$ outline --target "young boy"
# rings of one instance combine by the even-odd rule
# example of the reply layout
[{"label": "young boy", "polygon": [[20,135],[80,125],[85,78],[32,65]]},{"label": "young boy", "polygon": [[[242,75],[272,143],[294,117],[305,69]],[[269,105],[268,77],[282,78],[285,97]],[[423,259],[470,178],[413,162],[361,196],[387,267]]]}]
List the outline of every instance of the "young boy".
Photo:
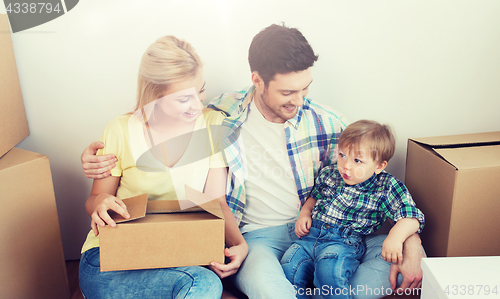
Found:
[{"label": "young boy", "polygon": [[378,230],[388,216],[395,224],[383,244],[382,259],[394,263],[402,263],[402,243],[411,235],[422,230],[424,223],[424,214],[417,208],[404,184],[384,170],[394,153],[395,147],[394,138],[389,127],[373,121],[361,120],[348,126],[341,134],[339,141],[339,153],[337,163],[322,169],[317,177],[314,188],[301,210],[295,226],[295,232],[300,239],[294,242],[283,256],[281,262],[286,276],[294,286],[298,298],[308,298],[313,292],[305,290],[313,282],[316,289],[325,298],[351,298],[348,281],[358,266],[359,260],[365,251],[364,236]]}]

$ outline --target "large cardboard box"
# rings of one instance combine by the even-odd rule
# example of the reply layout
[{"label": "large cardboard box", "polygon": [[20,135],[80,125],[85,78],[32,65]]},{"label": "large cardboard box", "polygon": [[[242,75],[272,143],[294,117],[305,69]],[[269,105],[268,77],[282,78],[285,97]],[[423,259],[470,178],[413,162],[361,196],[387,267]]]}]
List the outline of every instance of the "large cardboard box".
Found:
[{"label": "large cardboard box", "polygon": [[48,156],[16,148],[13,148],[0,159],[0,218],[2,222],[0,230],[0,298],[18,299],[35,298],[69,298],[70,296],[57,211]]},{"label": "large cardboard box", "polygon": [[29,135],[29,129],[22,96],[20,83],[15,60],[8,19],[6,14],[0,14],[0,157]]},{"label": "large cardboard box", "polygon": [[208,199],[204,194],[186,186],[186,197],[190,201],[198,205],[188,209],[181,209],[182,204],[176,201],[147,201],[147,194],[123,200],[131,216],[129,221],[116,214],[111,217],[117,222],[117,227],[106,226],[100,229],[99,234],[101,271],[128,270],[201,265],[209,265],[212,261],[224,263],[224,220],[220,205],[217,199],[213,200]]},{"label": "large cardboard box", "polygon": [[423,258],[421,265],[423,272],[423,276],[421,294],[421,299],[475,298],[487,298],[498,297],[500,294],[500,270],[500,257],[497,256],[493,257],[459,257],[437,258]]},{"label": "large cardboard box", "polygon": [[422,242],[428,256],[433,257],[445,257],[500,255],[500,171],[500,132],[485,133],[411,139],[408,142],[405,182],[417,205],[426,216],[426,226],[421,234]]}]

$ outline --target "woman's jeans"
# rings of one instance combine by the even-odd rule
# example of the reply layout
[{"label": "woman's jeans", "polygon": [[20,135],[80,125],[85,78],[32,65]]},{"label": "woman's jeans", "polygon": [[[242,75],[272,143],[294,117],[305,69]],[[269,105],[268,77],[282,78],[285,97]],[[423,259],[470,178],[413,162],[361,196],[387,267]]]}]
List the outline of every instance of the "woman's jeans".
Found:
[{"label": "woman's jeans", "polygon": [[132,298],[220,298],[222,293],[222,283],[216,274],[210,270],[200,266],[153,269],[139,270],[118,271],[100,272],[100,265],[99,248],[93,248],[83,253],[80,261],[79,274],[80,287],[85,298],[88,299],[111,298],[123,299]]},{"label": "woman's jeans", "polygon": [[286,251],[281,260],[282,267],[287,278],[294,286],[297,294],[297,298],[305,299],[310,297],[307,292],[307,288],[312,286],[313,282],[315,287],[320,288],[325,299],[338,298],[352,298],[349,292],[349,280],[357,268],[360,260],[365,251],[365,246],[363,240],[363,235],[355,232],[350,229],[336,225],[325,223],[321,221],[313,219],[309,234],[293,242],[290,248]]}]

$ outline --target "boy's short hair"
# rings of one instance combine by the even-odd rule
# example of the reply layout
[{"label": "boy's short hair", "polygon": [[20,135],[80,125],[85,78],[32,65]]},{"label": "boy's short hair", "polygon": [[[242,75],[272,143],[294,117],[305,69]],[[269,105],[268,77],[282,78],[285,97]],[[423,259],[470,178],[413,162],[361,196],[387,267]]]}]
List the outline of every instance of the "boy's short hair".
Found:
[{"label": "boy's short hair", "polygon": [[318,57],[306,39],[299,30],[281,25],[273,24],[260,31],[253,39],[250,46],[248,59],[250,66],[252,72],[256,71],[263,80],[266,87],[276,74],[286,74],[305,70],[312,66]]},{"label": "boy's short hair", "polygon": [[388,162],[393,157],[395,150],[395,139],[389,126],[380,124],[377,122],[369,120],[359,120],[346,127],[341,134],[339,140],[339,149],[357,150],[362,146],[369,148],[370,153],[373,160],[380,163],[384,161]]}]

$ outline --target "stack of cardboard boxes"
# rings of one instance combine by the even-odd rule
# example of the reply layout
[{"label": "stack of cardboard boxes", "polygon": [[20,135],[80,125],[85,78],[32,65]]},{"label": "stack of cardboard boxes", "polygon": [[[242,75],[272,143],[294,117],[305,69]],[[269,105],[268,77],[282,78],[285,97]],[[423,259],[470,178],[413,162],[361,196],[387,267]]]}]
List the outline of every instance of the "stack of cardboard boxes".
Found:
[{"label": "stack of cardboard boxes", "polygon": [[0,298],[69,298],[70,296],[53,186],[48,156],[13,147],[29,135],[29,131],[14,54],[7,15],[0,14],[0,205],[0,218],[3,222],[0,226]]}]

